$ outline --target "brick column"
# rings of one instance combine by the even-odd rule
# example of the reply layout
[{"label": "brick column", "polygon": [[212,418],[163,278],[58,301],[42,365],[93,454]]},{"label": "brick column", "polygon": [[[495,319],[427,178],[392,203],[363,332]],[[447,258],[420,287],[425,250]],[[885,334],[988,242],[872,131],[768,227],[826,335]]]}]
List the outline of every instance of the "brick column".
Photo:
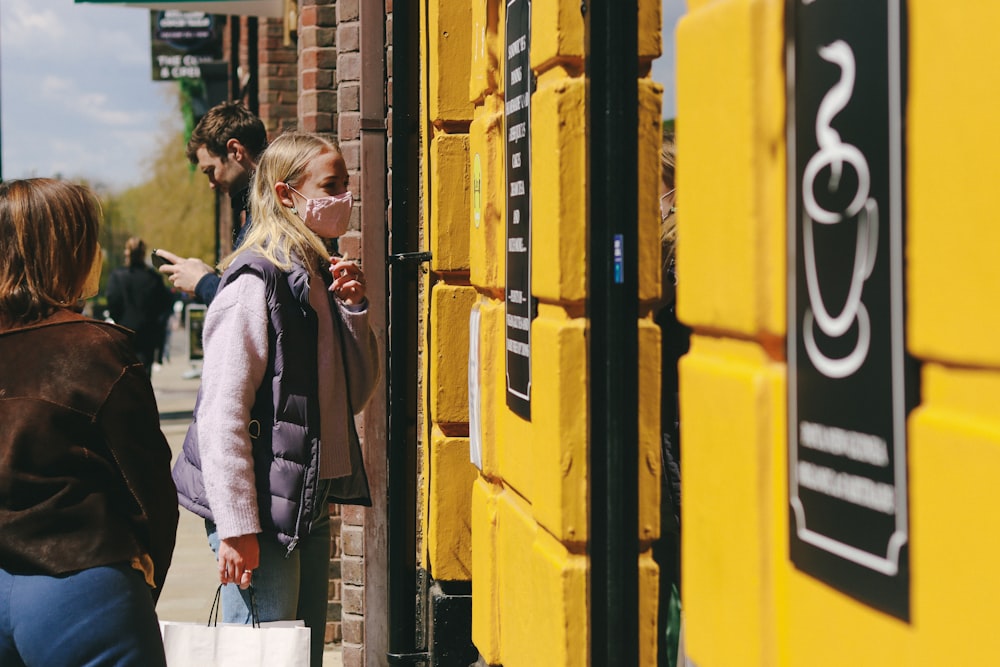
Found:
[{"label": "brick column", "polygon": [[286,46],[283,42],[283,23],[281,19],[263,19],[259,21],[258,38],[259,116],[264,122],[271,140],[279,134],[297,127],[298,74],[297,49],[294,44]]},{"label": "brick column", "polygon": [[307,132],[332,133],[336,130],[336,111],[337,107],[336,88],[337,49],[336,45],[337,5],[331,0],[303,0],[299,7],[299,72],[300,92],[298,100],[299,128]]},{"label": "brick column", "polygon": [[[336,129],[338,139],[351,178],[350,187],[357,201],[360,200],[361,157],[360,152],[360,76],[361,70],[359,5],[357,0],[338,0],[336,4],[336,40],[337,62],[335,81],[337,106]],[[356,206],[351,220],[351,230],[339,240],[339,249],[346,257],[360,258],[360,206]]]},{"label": "brick column", "polygon": [[364,643],[364,508],[357,506],[343,506],[341,532],[342,562],[342,597],[343,663],[344,667],[365,667]]},{"label": "brick column", "polygon": [[[360,195],[361,162],[360,147],[360,88],[361,68],[359,0],[337,0],[335,4],[336,12],[336,68],[334,80],[336,92],[336,133],[350,176],[350,187],[356,198]],[[365,509],[357,506],[344,506],[342,516],[342,595],[343,663],[345,667],[361,667],[365,665],[364,642],[364,527]],[[339,239],[338,248],[346,257],[361,258],[360,206],[356,206],[352,216],[350,231]]]}]

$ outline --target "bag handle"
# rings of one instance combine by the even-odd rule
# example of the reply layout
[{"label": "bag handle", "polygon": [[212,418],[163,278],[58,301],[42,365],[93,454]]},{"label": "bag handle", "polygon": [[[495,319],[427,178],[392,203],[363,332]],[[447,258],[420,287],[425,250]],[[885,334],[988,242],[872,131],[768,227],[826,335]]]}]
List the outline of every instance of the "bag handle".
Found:
[{"label": "bag handle", "polygon": [[[216,590],[208,621],[207,626],[214,627],[218,625],[218,618],[221,608],[221,592],[224,584],[220,584]],[[248,588],[250,602],[251,620],[252,626],[259,629],[260,623],[254,587],[251,584]]]}]

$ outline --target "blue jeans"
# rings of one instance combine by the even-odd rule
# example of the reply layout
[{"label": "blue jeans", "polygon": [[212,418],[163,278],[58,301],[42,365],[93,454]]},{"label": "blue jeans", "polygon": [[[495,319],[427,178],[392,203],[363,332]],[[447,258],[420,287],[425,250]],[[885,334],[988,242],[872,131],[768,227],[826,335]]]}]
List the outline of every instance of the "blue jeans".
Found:
[{"label": "blue jeans", "polygon": [[0,665],[7,667],[49,667],[79,665],[90,667],[166,667],[164,651],[151,593],[141,574],[126,564],[90,568],[65,576],[19,575],[0,569]]},{"label": "blue jeans", "polygon": [[[259,534],[260,566],[253,572],[252,581],[260,622],[301,619],[311,631],[311,667],[321,667],[327,615],[331,537],[328,503],[320,502],[310,535],[301,538],[291,554],[270,534]],[[249,590],[240,590],[234,583],[223,587],[222,598],[223,622],[247,624],[251,623]],[[214,522],[206,520],[206,528],[210,545],[217,556],[220,542]]]}]

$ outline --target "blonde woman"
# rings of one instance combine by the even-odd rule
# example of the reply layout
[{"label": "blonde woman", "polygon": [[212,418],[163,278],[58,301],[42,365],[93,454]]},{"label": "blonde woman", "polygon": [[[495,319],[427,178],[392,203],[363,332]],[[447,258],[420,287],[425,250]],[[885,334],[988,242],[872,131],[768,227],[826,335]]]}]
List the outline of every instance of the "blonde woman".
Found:
[{"label": "blonde woman", "polygon": [[326,614],[330,533],[328,501],[370,504],[353,418],[369,398],[379,376],[377,343],[369,326],[364,274],[358,264],[330,256],[322,241],[342,235],[348,227],[352,204],[345,161],[336,144],[313,134],[293,133],[280,136],[262,154],[250,188],[252,226],[240,247],[220,264],[223,273],[219,289],[205,318],[202,384],[192,424],[174,471],[182,506],[205,518],[209,541],[217,556],[220,581],[225,585],[222,608],[225,622],[251,622],[249,590],[252,583],[261,621],[303,619],[312,632],[312,665],[320,667]]}]

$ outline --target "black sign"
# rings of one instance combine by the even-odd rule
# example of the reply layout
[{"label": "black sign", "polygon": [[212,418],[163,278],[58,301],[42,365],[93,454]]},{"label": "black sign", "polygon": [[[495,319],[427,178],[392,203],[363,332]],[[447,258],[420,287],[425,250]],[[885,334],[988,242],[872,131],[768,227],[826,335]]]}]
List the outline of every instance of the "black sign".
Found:
[{"label": "black sign", "polygon": [[797,568],[874,607],[908,621],[910,605],[906,419],[917,398],[917,376],[905,352],[904,189],[904,150],[906,22],[904,0],[788,0],[787,24],[789,273],[788,301],[790,557]]},{"label": "black sign", "polygon": [[200,304],[189,304],[186,306],[187,314],[187,318],[189,361],[201,360],[204,358],[203,341],[203,331],[205,319],[207,312],[207,306]]},{"label": "black sign", "polygon": [[529,108],[532,80],[529,57],[531,0],[508,0],[506,15],[505,96],[507,214],[506,227],[506,360],[507,404],[515,413],[528,420],[531,416],[531,322],[536,307],[531,292],[530,113]]},{"label": "black sign", "polygon": [[173,10],[151,11],[152,80],[171,80],[183,78],[202,78],[201,65],[220,60],[222,55],[222,21],[215,15],[199,12]]}]

